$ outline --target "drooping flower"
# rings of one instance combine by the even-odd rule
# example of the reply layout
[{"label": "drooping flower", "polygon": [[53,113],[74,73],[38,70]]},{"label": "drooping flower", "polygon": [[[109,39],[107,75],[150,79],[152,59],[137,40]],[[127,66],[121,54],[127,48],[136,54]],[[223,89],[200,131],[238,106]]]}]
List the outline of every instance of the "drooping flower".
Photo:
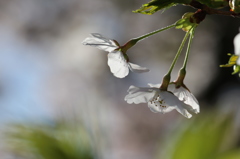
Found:
[{"label": "drooping flower", "polygon": [[175,109],[180,113],[187,118],[191,118],[192,116],[188,111],[188,110],[191,111],[190,107],[186,104],[178,99],[172,92],[160,90],[159,87],[155,87],[156,85],[149,84],[150,87],[142,88],[143,87],[130,86],[128,90],[129,95],[128,93],[125,98],[125,101],[130,104],[134,103],[135,104],[144,103],[148,103],[148,106],[152,112],[158,113],[163,113],[163,114],[171,111]]},{"label": "drooping flower", "polygon": [[82,43],[83,45],[87,45],[91,46],[96,47],[101,50],[109,52],[108,55],[108,65],[110,68],[110,70],[114,75],[115,76],[119,78],[123,78],[127,76],[129,73],[129,69],[133,72],[141,73],[143,72],[147,72],[150,70],[148,69],[140,66],[129,62],[129,59],[126,53],[127,50],[122,48],[125,46],[123,46],[121,47],[116,40],[113,40],[105,37],[98,33],[91,33],[92,37],[87,37]]},{"label": "drooping flower", "polygon": [[[197,114],[200,112],[200,107],[198,101],[195,97],[183,83],[181,86],[177,86],[176,83],[173,82],[168,85],[168,91],[172,92],[179,100],[183,102],[187,105],[188,105],[188,108],[187,109]],[[154,87],[159,88],[161,84],[148,84],[152,87]]]}]

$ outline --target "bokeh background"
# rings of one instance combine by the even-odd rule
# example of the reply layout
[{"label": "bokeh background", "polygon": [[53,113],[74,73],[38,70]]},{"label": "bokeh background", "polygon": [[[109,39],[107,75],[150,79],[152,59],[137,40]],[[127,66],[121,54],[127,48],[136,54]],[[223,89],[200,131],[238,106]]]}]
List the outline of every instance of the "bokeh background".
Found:
[{"label": "bokeh background", "polygon": [[[132,62],[150,68],[150,72],[142,74],[131,73],[124,79],[115,78],[110,72],[107,63],[107,53],[92,47],[84,46],[80,43],[91,33],[100,33],[123,44],[130,39],[174,23],[186,12],[195,11],[194,9],[186,6],[177,6],[150,16],[131,12],[149,1],[143,0],[131,0],[125,1],[111,0],[0,0],[0,118],[1,130],[0,159],[18,159],[27,158],[32,159],[79,158],[120,159],[124,158],[139,159],[153,158],[164,159],[174,154],[180,159],[177,151],[164,150],[168,147],[179,149],[176,144],[186,141],[185,154],[197,150],[201,150],[211,143],[211,138],[219,135],[216,143],[211,145],[226,145],[215,149],[214,154],[232,150],[238,153],[236,149],[240,146],[239,133],[240,79],[238,75],[231,75],[233,68],[220,68],[219,65],[227,63],[229,57],[226,53],[234,53],[233,38],[239,31],[240,22],[238,18],[212,15],[207,17],[197,28],[190,55],[185,83],[192,92],[198,98],[201,108],[201,113],[192,117],[192,119],[186,119],[175,111],[164,115],[152,113],[145,104],[129,105],[124,101],[127,89],[132,85],[144,87],[149,83],[160,83],[163,76],[167,71],[185,33],[181,30],[172,29],[161,33],[142,41],[127,52]],[[172,74],[173,80],[177,77],[177,73],[182,64],[184,56],[182,54]],[[184,141],[177,140],[177,138],[185,139],[182,132],[193,132],[195,136]],[[83,146],[82,152],[91,154],[83,156],[78,154]],[[57,145],[71,145],[66,146],[56,149]],[[195,152],[195,159],[202,154]],[[218,134],[226,130],[232,130],[223,134]],[[70,152],[75,155],[65,155]],[[207,130],[210,126],[214,130]],[[186,138],[191,135],[185,133]],[[201,146],[194,148],[194,144]],[[47,148],[46,152],[40,148]],[[213,155],[212,150],[208,154]],[[79,137],[84,139],[75,140]]]}]

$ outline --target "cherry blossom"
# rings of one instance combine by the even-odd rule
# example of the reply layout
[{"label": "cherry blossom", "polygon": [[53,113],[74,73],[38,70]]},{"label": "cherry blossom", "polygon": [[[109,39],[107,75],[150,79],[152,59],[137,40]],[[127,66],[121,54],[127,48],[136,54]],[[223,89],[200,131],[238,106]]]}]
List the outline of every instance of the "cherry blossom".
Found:
[{"label": "cherry blossom", "polygon": [[[168,91],[172,92],[177,98],[178,96],[178,99],[188,105],[188,110],[197,114],[200,112],[200,107],[198,101],[195,97],[183,83],[182,86],[177,87],[175,83],[170,83],[168,86]],[[148,84],[152,87],[154,87],[159,88],[161,84]]]},{"label": "cherry blossom", "polygon": [[126,95],[125,100],[128,104],[132,104],[132,103],[136,104],[143,103],[148,103],[148,106],[152,112],[157,113],[163,113],[163,114],[171,111],[175,109],[181,114],[187,118],[191,118],[193,116],[187,111],[192,111],[191,107],[178,99],[179,98],[172,93],[172,92],[160,90],[158,86],[157,88],[156,85],[150,84],[148,85],[151,87],[147,87],[143,88],[143,87],[130,86],[128,90],[129,95]]},{"label": "cherry blossom", "polygon": [[83,45],[87,45],[91,46],[96,47],[101,50],[109,52],[108,55],[108,66],[110,67],[110,71],[114,74],[115,77],[122,78],[126,77],[129,73],[129,69],[133,72],[141,73],[143,72],[147,72],[150,70],[148,69],[140,66],[136,64],[130,63],[127,54],[126,55],[125,51],[122,51],[124,46],[121,47],[116,40],[113,40],[105,37],[98,33],[92,33],[91,36],[93,37],[87,37],[82,43]]}]

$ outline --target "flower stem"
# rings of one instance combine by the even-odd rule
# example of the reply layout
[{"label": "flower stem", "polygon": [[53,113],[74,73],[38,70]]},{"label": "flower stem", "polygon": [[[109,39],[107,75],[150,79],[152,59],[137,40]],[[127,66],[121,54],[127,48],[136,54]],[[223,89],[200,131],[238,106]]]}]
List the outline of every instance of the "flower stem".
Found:
[{"label": "flower stem", "polygon": [[175,81],[176,85],[183,85],[183,81],[185,77],[186,73],[186,66],[188,61],[190,50],[191,45],[194,35],[195,27],[193,27],[190,31],[189,29],[190,35],[189,41],[188,44],[187,49],[184,61],[182,68],[179,70],[179,74],[177,80]]},{"label": "flower stem", "polygon": [[190,49],[191,45],[194,35],[195,28],[192,28],[190,31],[191,33],[188,44],[186,53],[184,61],[184,63],[181,69],[186,69],[186,67],[188,60]]},{"label": "flower stem", "polygon": [[163,31],[166,30],[170,29],[171,28],[176,26],[176,24],[173,24],[168,26],[154,31],[146,34],[139,37],[130,39],[127,43],[122,46],[121,47],[121,51],[124,53],[126,53],[127,50],[132,47],[138,42],[148,37]]},{"label": "flower stem", "polygon": [[176,55],[175,56],[175,57],[171,65],[167,74],[169,74],[170,75],[174,67],[179,56],[180,55],[186,41],[190,33],[190,31],[188,31],[185,35],[185,37],[184,37],[180,46]]},{"label": "flower stem", "polygon": [[179,56],[180,55],[186,41],[190,33],[190,31],[188,31],[185,35],[176,54],[174,59],[171,65],[167,74],[165,74],[162,80],[162,85],[161,83],[160,90],[168,91],[167,90],[168,86],[171,79],[171,73],[174,67]]},{"label": "flower stem", "polygon": [[138,42],[139,41],[144,39],[157,33],[161,32],[165,30],[167,30],[171,28],[176,26],[176,24],[171,24],[173,25],[170,25],[166,27],[156,30],[141,36],[136,38],[130,39],[133,40],[134,40]]}]

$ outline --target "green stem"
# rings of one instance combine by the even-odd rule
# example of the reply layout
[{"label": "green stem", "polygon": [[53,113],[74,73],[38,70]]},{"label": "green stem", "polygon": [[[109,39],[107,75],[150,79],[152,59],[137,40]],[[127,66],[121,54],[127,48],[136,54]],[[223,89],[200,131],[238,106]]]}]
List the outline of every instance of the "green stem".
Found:
[{"label": "green stem", "polygon": [[181,86],[185,84],[183,83],[186,73],[186,66],[188,61],[190,50],[191,45],[194,35],[195,27],[193,27],[190,31],[189,29],[190,35],[190,36],[187,48],[185,57],[184,62],[182,67],[179,71],[179,74],[177,80],[175,81],[176,85],[177,86]]},{"label": "green stem", "polygon": [[192,28],[190,31],[191,33],[188,44],[186,53],[184,61],[184,63],[181,69],[184,70],[186,70],[186,66],[188,61],[190,49],[191,45],[194,35],[195,28]]},{"label": "green stem", "polygon": [[176,24],[171,24],[173,25],[170,25],[166,27],[156,30],[141,36],[136,38],[130,39],[132,40],[136,40],[137,42],[144,39],[157,33],[161,32],[165,30],[167,30],[171,28],[176,26]]},{"label": "green stem", "polygon": [[127,50],[132,47],[138,42],[144,39],[157,33],[161,32],[165,30],[167,30],[171,28],[176,26],[176,24],[173,24],[168,26],[154,31],[141,36],[136,38],[130,39],[127,43],[122,46],[121,47],[121,51],[124,53],[126,53]]},{"label": "green stem", "polygon": [[170,75],[174,67],[179,56],[180,55],[186,41],[190,33],[190,31],[188,31],[185,35],[185,37],[184,37],[180,46],[176,55],[175,56],[175,57],[171,65],[167,74],[168,75]]},{"label": "green stem", "polygon": [[176,54],[174,59],[169,69],[168,73],[164,75],[161,86],[160,85],[160,90],[167,91],[168,86],[171,79],[171,73],[174,67],[179,56],[180,55],[186,41],[190,33],[190,31],[188,31],[185,35]]}]

